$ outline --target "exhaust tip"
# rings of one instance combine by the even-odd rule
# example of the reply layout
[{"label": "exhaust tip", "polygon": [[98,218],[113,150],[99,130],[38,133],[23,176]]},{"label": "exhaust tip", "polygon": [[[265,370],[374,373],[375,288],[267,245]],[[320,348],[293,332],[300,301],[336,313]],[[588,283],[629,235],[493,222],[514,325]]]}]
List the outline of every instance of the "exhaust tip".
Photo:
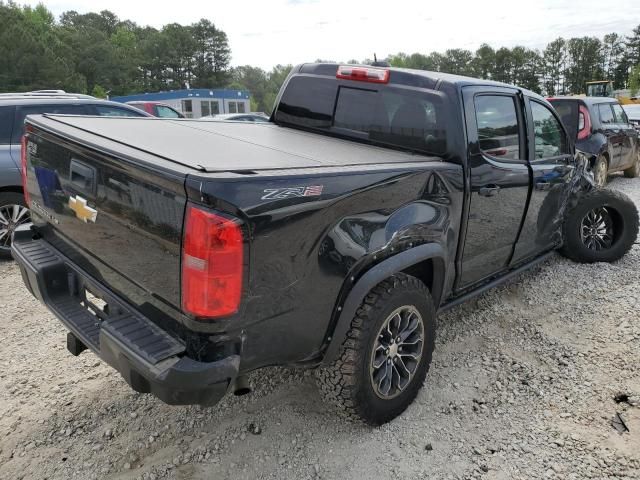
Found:
[{"label": "exhaust tip", "polygon": [[249,384],[248,380],[246,376],[240,376],[236,378],[233,387],[233,394],[236,396],[242,396],[251,393],[252,390]]}]

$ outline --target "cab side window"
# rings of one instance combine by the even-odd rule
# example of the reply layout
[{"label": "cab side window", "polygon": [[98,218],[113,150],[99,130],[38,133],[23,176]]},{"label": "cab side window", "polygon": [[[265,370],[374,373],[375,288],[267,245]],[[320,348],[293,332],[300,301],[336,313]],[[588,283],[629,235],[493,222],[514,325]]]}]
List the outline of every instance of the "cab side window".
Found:
[{"label": "cab side window", "polygon": [[533,122],[535,149],[535,158],[540,159],[558,156],[569,153],[566,134],[560,122],[549,108],[542,104],[534,101],[530,101],[531,110]]},{"label": "cab side window", "polygon": [[512,160],[522,159],[520,133],[514,96],[505,95],[480,95],[475,97],[476,120],[480,150],[485,154],[499,159]]}]

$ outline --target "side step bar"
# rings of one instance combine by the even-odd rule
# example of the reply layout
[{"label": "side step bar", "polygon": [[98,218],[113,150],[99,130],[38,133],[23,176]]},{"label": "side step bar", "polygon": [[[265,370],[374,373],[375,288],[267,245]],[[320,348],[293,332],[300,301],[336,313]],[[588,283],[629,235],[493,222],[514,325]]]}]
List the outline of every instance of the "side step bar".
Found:
[{"label": "side step bar", "polygon": [[455,298],[441,306],[438,310],[438,314],[442,313],[473,298],[482,294],[489,290],[502,284],[508,281],[534,266],[548,259],[553,255],[554,251],[552,250],[531,261],[526,263],[506,274],[488,282],[481,286],[467,293]]}]

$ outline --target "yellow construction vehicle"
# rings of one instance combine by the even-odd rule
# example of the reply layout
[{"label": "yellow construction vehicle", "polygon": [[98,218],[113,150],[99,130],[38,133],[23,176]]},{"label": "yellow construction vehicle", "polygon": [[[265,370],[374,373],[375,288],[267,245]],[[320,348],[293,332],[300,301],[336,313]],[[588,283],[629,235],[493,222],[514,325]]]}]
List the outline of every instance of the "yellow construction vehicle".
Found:
[{"label": "yellow construction vehicle", "polygon": [[609,80],[600,80],[596,81],[591,81],[586,83],[586,96],[595,97],[609,97],[616,98],[622,104],[640,104],[640,97],[636,96],[631,96],[630,90],[613,90],[613,83]]}]

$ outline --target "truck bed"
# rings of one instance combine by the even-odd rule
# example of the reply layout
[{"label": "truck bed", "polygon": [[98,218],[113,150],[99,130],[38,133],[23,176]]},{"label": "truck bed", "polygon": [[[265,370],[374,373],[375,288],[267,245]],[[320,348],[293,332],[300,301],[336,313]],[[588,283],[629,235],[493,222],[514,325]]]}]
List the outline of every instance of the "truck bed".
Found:
[{"label": "truck bed", "polygon": [[413,162],[417,160],[440,160],[439,158],[392,150],[278,126],[273,124],[251,124],[243,122],[219,122],[184,119],[174,120],[151,118],[87,117],[47,114],[29,117],[35,125],[91,147],[116,153],[123,147],[140,151],[202,172],[241,172],[267,170],[374,165]]}]

